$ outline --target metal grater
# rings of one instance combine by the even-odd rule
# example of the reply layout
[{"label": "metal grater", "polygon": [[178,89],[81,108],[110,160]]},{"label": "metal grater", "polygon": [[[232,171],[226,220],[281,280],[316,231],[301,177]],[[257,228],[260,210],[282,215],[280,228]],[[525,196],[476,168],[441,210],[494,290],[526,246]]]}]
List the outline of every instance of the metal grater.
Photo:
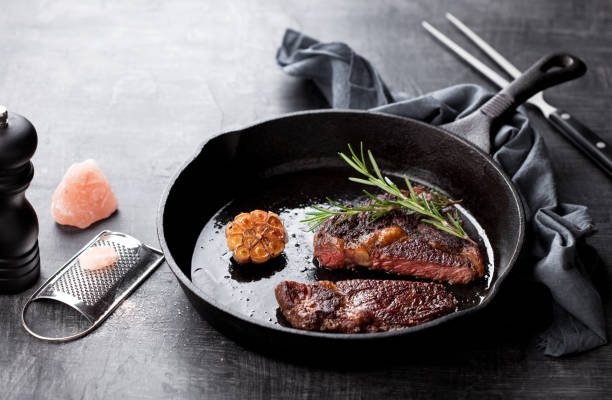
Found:
[{"label": "metal grater", "polygon": [[[71,340],[84,336],[99,326],[138,285],[147,278],[164,259],[161,251],[148,246],[129,235],[117,232],[104,231],[99,234],[76,254],[35,292],[26,303],[22,311],[22,324],[29,333],[42,340],[62,342]],[[48,299],[58,301],[75,309],[85,316],[92,324],[86,330],[67,337],[48,337],[40,335],[30,329],[27,324],[25,318],[26,311],[31,303],[41,299]],[[98,246],[112,246],[119,256],[119,260],[107,268],[91,271],[82,269],[77,257],[89,248]]]}]

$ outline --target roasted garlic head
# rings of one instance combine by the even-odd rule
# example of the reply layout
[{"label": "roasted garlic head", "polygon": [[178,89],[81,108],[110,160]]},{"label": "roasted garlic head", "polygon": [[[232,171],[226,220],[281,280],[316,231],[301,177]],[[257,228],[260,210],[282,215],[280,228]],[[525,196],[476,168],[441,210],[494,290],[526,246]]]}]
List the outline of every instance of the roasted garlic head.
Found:
[{"label": "roasted garlic head", "polygon": [[242,213],[235,217],[226,227],[225,233],[229,249],[233,251],[233,257],[238,263],[243,264],[251,262],[257,264],[264,263],[270,259],[278,256],[284,249],[287,238],[286,231],[278,215],[272,212],[268,212],[260,210],[255,210],[249,213]]}]

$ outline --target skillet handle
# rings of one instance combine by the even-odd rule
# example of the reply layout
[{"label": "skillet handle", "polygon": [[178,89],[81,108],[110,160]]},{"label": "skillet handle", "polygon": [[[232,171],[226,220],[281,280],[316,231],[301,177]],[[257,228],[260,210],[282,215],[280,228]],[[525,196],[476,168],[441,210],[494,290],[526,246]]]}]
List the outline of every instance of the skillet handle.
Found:
[{"label": "skillet handle", "polygon": [[586,65],[576,57],[563,52],[546,56],[539,60],[521,75],[483,105],[479,109],[467,116],[441,126],[446,130],[456,134],[471,142],[486,152],[490,152],[490,133],[491,125],[501,119],[508,112],[513,110],[525,101],[541,91],[551,86],[571,80],[581,76],[586,72]]},{"label": "skillet handle", "polygon": [[576,57],[567,53],[557,53],[543,57],[535,63],[521,75],[481,107],[480,110],[493,121],[502,117],[505,113],[514,109],[539,92],[555,85],[580,77],[586,72],[587,68],[583,61]]}]

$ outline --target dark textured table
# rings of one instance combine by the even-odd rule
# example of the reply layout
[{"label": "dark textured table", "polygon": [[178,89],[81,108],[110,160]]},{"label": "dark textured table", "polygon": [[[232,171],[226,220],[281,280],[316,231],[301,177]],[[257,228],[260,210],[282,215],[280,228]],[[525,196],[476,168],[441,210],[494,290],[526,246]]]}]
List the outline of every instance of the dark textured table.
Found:
[{"label": "dark textured table", "polygon": [[[567,109],[608,140],[612,140],[609,115],[612,108],[612,3],[608,1],[467,1],[313,1],[290,4],[286,2],[115,1],[28,1],[4,2],[0,12],[0,103],[30,118],[39,131],[39,147],[34,160],[37,174],[27,194],[40,219],[41,279],[47,278],[97,232],[105,228],[129,233],[152,245],[157,245],[155,221],[158,200],[172,173],[202,140],[221,130],[291,111],[324,107],[324,101],[312,84],[286,77],[275,65],[274,55],[285,27],[295,27],[323,40],[344,40],[373,61],[391,87],[415,95],[461,82],[489,84],[436,44],[422,29],[419,21],[426,19],[458,37],[443,18],[446,10],[454,13],[522,68],[551,50],[566,50],[581,56],[591,68],[584,78],[546,92],[552,104]],[[0,398],[228,398],[338,398],[435,397],[448,398],[567,397],[602,398],[612,395],[612,349],[609,345],[588,353],[560,359],[547,358],[537,348],[536,332],[544,327],[548,309],[526,294],[519,283],[509,281],[490,308],[475,319],[472,341],[448,331],[447,341],[457,341],[451,350],[412,355],[401,351],[391,362],[364,361],[348,368],[326,353],[318,363],[303,364],[260,354],[223,336],[202,319],[189,304],[168,267],[163,265],[95,332],[81,340],[61,345],[43,343],[25,334],[17,316],[29,292],[0,298]],[[562,200],[588,205],[600,231],[587,241],[604,260],[595,274],[611,326],[612,300],[609,294],[612,251],[612,182],[545,123],[537,113],[531,112],[533,124],[542,132],[553,158]],[[95,157],[112,183],[121,207],[116,215],[84,231],[62,228],[54,223],[49,212],[52,193],[69,164]]]}]

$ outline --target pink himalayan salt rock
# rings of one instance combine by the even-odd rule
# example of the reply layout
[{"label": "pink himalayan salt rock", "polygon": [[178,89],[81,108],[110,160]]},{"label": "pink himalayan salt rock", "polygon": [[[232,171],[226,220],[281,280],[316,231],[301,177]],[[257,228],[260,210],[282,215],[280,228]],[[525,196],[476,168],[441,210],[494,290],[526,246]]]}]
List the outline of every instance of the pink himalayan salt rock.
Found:
[{"label": "pink himalayan salt rock", "polygon": [[75,226],[79,228],[85,228],[97,221],[109,217],[117,208],[118,203],[108,180],[94,160],[90,159],[80,163],[76,163],[70,166],[56,190],[53,196],[51,209],[53,217],[59,224]]},{"label": "pink himalayan salt rock", "polygon": [[118,261],[119,257],[113,248],[108,246],[99,246],[95,247],[92,247],[83,252],[78,258],[79,264],[83,269],[92,271],[106,268]]}]

